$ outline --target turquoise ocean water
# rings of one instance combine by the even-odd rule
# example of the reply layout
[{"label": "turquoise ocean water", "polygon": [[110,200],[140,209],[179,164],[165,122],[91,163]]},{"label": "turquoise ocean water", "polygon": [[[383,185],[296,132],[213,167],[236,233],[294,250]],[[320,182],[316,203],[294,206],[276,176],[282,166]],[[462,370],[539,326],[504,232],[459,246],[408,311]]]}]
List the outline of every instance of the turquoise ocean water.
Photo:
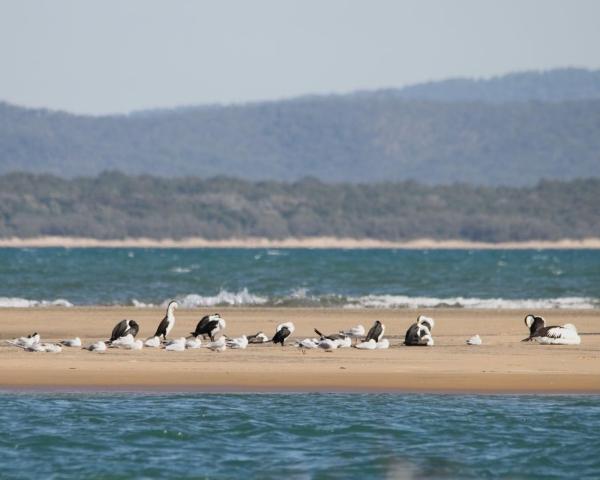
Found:
[{"label": "turquoise ocean water", "polygon": [[170,298],[177,298],[183,307],[203,307],[223,305],[368,307],[394,308],[411,307],[449,307],[580,308],[600,308],[600,251],[564,250],[526,251],[464,250],[305,250],[283,249],[72,249],[54,248],[50,249],[0,249],[0,306],[79,305],[160,305]]},{"label": "turquoise ocean water", "polygon": [[591,479],[600,477],[600,397],[584,396],[468,396],[361,394],[201,394],[26,394],[0,393],[0,451],[1,465],[0,478],[45,478],[70,479],[93,478],[287,478],[291,479],[330,478],[436,478]]},{"label": "turquoise ocean water", "polygon": [[[312,394],[20,393],[0,392],[0,479],[161,478],[287,478],[291,479],[368,478],[600,478],[600,396],[480,396],[393,394]],[[472,251],[197,249],[56,249],[0,249],[0,306],[43,308],[47,305],[162,305],[168,298],[177,298],[185,308],[226,305],[263,306],[381,307],[386,308],[428,307],[600,308],[600,251]]]}]

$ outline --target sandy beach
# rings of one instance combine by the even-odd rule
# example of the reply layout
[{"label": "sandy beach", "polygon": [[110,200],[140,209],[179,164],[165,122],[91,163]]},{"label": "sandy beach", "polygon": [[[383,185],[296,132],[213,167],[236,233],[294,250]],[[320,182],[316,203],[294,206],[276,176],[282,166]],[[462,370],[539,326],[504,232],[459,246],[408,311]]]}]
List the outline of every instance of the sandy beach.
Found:
[{"label": "sandy beach", "polygon": [[[304,354],[293,346],[251,345],[245,350],[229,350],[218,354],[205,349],[171,352],[149,348],[138,352],[112,349],[103,354],[66,348],[59,354],[30,353],[0,342],[0,389],[78,390],[95,389],[103,390],[246,391],[383,391],[508,393],[513,392],[573,393],[600,392],[600,312],[555,310],[542,313],[551,324],[574,323],[583,337],[580,346],[547,346],[519,342],[528,334],[522,320],[526,312],[512,310],[496,311],[449,309],[424,312],[436,318],[435,347],[400,347],[405,330],[416,319],[417,312],[412,310],[231,308],[218,310],[227,321],[227,334],[232,336],[255,333],[262,330],[271,334],[280,321],[293,321],[297,327],[293,338],[312,336],[314,326],[329,333],[361,323],[368,327],[376,318],[384,321],[392,347],[388,350],[376,351],[341,349],[334,352],[308,351]],[[115,323],[124,318],[136,319],[141,326],[139,339],[152,335],[164,312],[158,309],[98,308],[72,308],[0,309],[0,335],[3,340],[38,331],[47,342],[80,336],[85,345],[107,337]],[[206,311],[179,309],[172,337],[187,335]],[[483,338],[484,346],[465,346],[465,339],[476,333]]]},{"label": "sandy beach", "polygon": [[552,241],[537,240],[518,242],[500,242],[496,243],[467,241],[458,239],[454,240],[438,240],[425,238],[406,241],[389,241],[373,239],[364,239],[329,237],[309,237],[280,239],[256,238],[235,238],[219,240],[213,240],[202,238],[166,239],[132,238],[106,240],[91,238],[52,236],[27,238],[0,238],[0,247],[11,248],[40,248],[53,247],[76,248],[300,248],[323,249],[331,248],[352,249],[478,249],[600,249],[600,238],[566,239]]}]

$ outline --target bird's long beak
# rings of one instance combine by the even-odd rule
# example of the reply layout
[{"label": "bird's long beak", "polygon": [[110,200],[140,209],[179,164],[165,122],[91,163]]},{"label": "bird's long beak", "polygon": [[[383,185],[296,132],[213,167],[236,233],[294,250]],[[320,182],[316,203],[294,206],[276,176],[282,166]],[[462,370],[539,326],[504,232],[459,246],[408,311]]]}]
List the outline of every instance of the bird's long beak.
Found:
[{"label": "bird's long beak", "polygon": [[529,337],[524,339],[523,338],[522,342],[525,342],[533,340],[530,338],[532,337]]}]

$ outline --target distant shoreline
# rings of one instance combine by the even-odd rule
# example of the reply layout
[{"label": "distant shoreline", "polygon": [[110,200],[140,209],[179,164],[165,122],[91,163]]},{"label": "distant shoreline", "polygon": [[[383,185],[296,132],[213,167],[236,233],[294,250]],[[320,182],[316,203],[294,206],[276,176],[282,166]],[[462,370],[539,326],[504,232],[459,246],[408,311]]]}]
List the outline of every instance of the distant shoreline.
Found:
[{"label": "distant shoreline", "polygon": [[254,238],[235,238],[219,240],[213,240],[197,237],[177,240],[171,239],[131,238],[107,240],[77,237],[44,236],[29,238],[0,238],[0,248],[47,248],[54,247],[77,248],[250,248],[264,248],[325,249],[330,248],[353,249],[473,249],[600,249],[600,238],[568,239],[553,241],[534,240],[519,242],[474,242],[462,240],[449,240],[419,239],[407,241],[389,241],[373,239],[361,239],[326,237],[313,237],[280,239]]}]

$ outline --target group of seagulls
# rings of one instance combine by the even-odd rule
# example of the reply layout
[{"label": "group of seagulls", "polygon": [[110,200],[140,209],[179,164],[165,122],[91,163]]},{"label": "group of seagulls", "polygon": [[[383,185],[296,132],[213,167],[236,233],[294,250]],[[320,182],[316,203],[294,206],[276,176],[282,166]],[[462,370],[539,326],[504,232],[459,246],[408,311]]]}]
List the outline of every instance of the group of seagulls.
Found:
[{"label": "group of seagulls", "polygon": [[[174,312],[178,305],[176,301],[172,301],[168,304],[165,316],[159,324],[155,334],[144,341],[135,338],[139,332],[139,324],[133,320],[124,319],[115,325],[108,341],[98,341],[84,347],[79,337],[54,343],[42,342],[39,333],[13,339],[6,342],[27,351],[34,352],[61,353],[63,347],[82,348],[89,351],[102,353],[111,348],[131,350],[141,350],[145,348],[162,348],[166,351],[180,352],[190,349],[206,348],[220,353],[228,349],[246,349],[249,344],[263,344],[268,343],[279,344],[283,347],[286,341],[295,331],[295,326],[291,321],[277,325],[273,337],[269,338],[264,332],[232,338],[225,335],[226,321],[217,313],[204,316],[198,323],[195,329],[189,336],[167,339],[175,324]],[[362,350],[374,350],[389,349],[390,341],[384,337],[385,325],[377,319],[366,334],[364,325],[358,325],[349,329],[326,335],[314,328],[317,337],[294,341],[293,345],[303,351],[317,349],[329,352],[342,348],[354,348]],[[565,345],[579,345],[581,340],[574,325],[570,324],[546,327],[544,318],[530,314],[525,317],[525,324],[529,330],[529,336],[523,340],[542,344]],[[432,318],[420,314],[415,323],[411,324],[405,334],[404,346],[434,346],[432,332],[435,322]],[[466,340],[468,345],[479,345],[483,343],[478,334]]]}]

